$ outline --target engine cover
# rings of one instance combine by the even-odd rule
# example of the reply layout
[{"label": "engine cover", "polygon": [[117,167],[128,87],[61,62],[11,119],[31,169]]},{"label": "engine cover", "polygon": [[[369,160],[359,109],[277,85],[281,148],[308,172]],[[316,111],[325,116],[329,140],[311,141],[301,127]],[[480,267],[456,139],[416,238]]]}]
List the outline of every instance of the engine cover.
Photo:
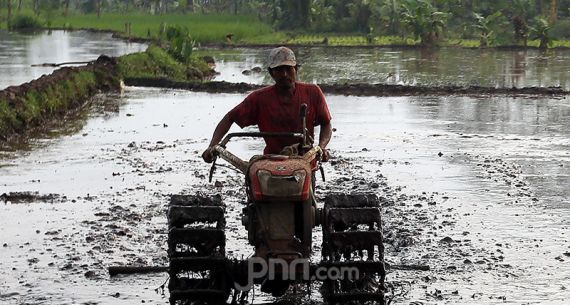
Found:
[{"label": "engine cover", "polygon": [[249,176],[252,195],[255,201],[307,200],[310,195],[310,189],[312,173],[312,168],[311,163],[306,161],[300,157],[292,157],[276,155],[274,156],[264,156],[258,159],[250,161]]}]

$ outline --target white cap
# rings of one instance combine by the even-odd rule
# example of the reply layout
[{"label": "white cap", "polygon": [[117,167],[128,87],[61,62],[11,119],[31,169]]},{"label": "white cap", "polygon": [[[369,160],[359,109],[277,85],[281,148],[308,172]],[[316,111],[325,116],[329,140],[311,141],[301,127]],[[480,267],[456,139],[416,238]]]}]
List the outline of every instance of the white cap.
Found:
[{"label": "white cap", "polygon": [[291,66],[295,66],[297,65],[295,56],[294,52],[290,49],[286,47],[279,47],[271,50],[269,56],[269,68],[273,68],[284,65]]}]

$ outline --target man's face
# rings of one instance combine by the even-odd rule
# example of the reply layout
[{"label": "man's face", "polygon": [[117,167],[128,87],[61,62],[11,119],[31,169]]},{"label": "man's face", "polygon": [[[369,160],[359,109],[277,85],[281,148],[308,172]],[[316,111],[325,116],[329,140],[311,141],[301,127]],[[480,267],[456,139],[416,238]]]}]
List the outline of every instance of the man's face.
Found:
[{"label": "man's face", "polygon": [[289,89],[294,87],[294,84],[297,79],[297,72],[298,66],[293,66],[283,65],[270,69],[270,74],[273,79],[278,87],[285,89]]}]

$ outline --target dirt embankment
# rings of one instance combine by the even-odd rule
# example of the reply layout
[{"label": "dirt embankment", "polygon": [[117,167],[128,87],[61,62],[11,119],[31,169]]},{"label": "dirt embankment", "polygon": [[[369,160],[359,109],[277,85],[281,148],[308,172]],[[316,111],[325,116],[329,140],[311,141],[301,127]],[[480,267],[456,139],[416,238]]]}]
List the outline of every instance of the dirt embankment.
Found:
[{"label": "dirt embankment", "polygon": [[117,65],[115,59],[105,56],[101,56],[96,60],[83,67],[66,67],[56,70],[52,74],[44,76],[19,86],[12,86],[0,91],[0,141],[7,141],[26,132],[43,128],[46,123],[60,119],[67,113],[80,108],[96,93],[100,91],[107,91],[120,88],[120,80],[117,73]]},{"label": "dirt embankment", "polygon": [[[562,97],[570,94],[570,92],[558,87],[497,88],[473,86],[466,87],[454,86],[438,86],[434,87],[378,84],[320,84],[321,89],[326,93],[332,94],[362,96],[413,96],[422,95],[441,96],[445,95],[468,96],[507,95],[511,96],[532,95],[537,95],[553,97]],[[125,78],[125,84],[133,86],[160,87],[165,88],[181,89],[214,93],[243,93],[264,87],[266,85],[259,85],[243,83],[214,82],[198,83],[178,82],[163,78]]]},{"label": "dirt embankment", "polygon": [[0,91],[0,144],[22,137],[31,132],[49,129],[51,123],[60,121],[68,114],[82,108],[95,93],[120,89],[121,78],[138,77],[147,77],[151,79],[159,79],[163,78],[181,82],[200,82],[212,72],[206,61],[202,59],[195,59],[189,64],[183,63],[176,60],[164,49],[158,46],[150,46],[146,51],[113,58],[106,56],[101,56],[96,60],[82,67],[66,67],[55,71],[51,74],[21,85],[9,87]]}]

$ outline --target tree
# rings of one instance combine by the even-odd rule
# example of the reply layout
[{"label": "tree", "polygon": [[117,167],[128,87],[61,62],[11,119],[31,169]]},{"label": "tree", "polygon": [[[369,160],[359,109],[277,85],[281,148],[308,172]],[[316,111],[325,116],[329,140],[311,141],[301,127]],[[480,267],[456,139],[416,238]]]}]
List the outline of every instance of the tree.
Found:
[{"label": "tree", "polygon": [[332,6],[328,4],[328,1],[324,0],[314,0],[311,4],[311,23],[314,30],[321,31],[327,31],[331,29],[335,19],[334,16],[334,10]]},{"label": "tree", "polygon": [[7,18],[7,28],[10,29],[11,27],[12,9],[12,0],[6,0],[7,2],[7,9],[8,13]]},{"label": "tree", "polygon": [[539,39],[540,43],[539,48],[542,49],[547,49],[551,41],[549,34],[551,27],[547,19],[543,17],[536,17],[534,24],[530,29],[530,34],[532,39]]},{"label": "tree", "polygon": [[372,6],[371,1],[365,0],[354,0],[350,3],[346,5],[349,11],[351,29],[359,32],[366,33],[370,32],[370,18],[372,14]]},{"label": "tree", "polygon": [[515,42],[519,43],[522,42],[524,46],[527,46],[527,42],[528,38],[529,28],[526,22],[523,18],[523,17],[516,15],[518,16],[514,16],[512,22],[513,22],[514,32],[514,36]]},{"label": "tree", "polygon": [[474,26],[480,33],[480,47],[485,47],[492,43],[495,37],[495,32],[493,29],[497,22],[502,16],[502,12],[498,11],[493,14],[485,17],[482,15],[474,12],[474,15],[476,22]]},{"label": "tree", "polygon": [[39,0],[33,0],[33,10],[35,15],[38,16],[39,14]]},{"label": "tree", "polygon": [[401,16],[403,23],[413,30],[413,32],[416,39],[420,39],[420,43],[423,45],[433,45],[438,41],[445,27],[447,18],[447,14],[436,10],[430,3],[424,0],[408,0],[403,4]]},{"label": "tree", "polygon": [[279,27],[283,29],[293,29],[297,28],[308,29],[310,28],[310,1],[304,0],[281,0],[281,6],[283,10],[283,17],[279,23]]},{"label": "tree", "polygon": [[388,25],[388,33],[394,35],[398,34],[399,27],[400,7],[399,0],[387,0],[382,3],[380,10],[380,15],[383,21],[385,21]]},{"label": "tree", "polygon": [[550,3],[550,23],[553,24],[557,21],[557,16],[558,12],[557,7],[557,0],[551,0]]},{"label": "tree", "polygon": [[68,15],[70,0],[65,0],[64,3],[64,12],[63,14],[66,18]]}]

